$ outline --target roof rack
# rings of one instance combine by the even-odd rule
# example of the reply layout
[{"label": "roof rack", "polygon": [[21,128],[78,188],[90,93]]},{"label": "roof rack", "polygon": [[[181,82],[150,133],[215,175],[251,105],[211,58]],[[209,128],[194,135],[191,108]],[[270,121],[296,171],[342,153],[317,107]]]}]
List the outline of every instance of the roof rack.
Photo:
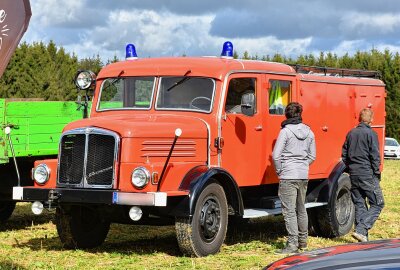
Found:
[{"label": "roof rack", "polygon": [[375,78],[380,79],[381,75],[379,71],[374,71],[354,69],[336,68],[327,67],[311,66],[295,64],[293,64],[289,66],[291,66],[295,69],[297,73],[308,74],[312,74],[328,76],[347,77]]}]

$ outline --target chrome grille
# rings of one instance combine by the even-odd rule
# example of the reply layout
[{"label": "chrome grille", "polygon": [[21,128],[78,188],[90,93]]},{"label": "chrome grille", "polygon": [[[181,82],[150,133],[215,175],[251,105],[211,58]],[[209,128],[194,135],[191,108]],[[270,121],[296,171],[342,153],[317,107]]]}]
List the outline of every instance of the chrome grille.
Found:
[{"label": "chrome grille", "polygon": [[61,142],[60,148],[59,171],[58,175],[60,183],[76,185],[81,183],[83,179],[84,169],[83,165],[85,156],[85,134],[70,134],[62,137]]},{"label": "chrome grille", "polygon": [[115,173],[115,163],[117,156],[119,142],[119,138],[115,133],[101,129],[95,128],[87,128],[83,129],[77,129],[70,131],[62,135],[60,146],[58,174],[58,186],[79,187],[110,188],[113,186]]}]

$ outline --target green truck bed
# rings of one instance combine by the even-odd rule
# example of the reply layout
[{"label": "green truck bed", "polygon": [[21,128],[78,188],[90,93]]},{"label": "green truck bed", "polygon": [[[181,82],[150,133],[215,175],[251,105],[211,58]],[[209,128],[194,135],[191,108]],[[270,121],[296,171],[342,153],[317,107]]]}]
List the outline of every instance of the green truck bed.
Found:
[{"label": "green truck bed", "polygon": [[11,126],[11,137],[16,157],[30,157],[56,155],[58,151],[58,144],[62,130],[66,124],[78,119],[82,119],[83,115],[82,110],[78,110],[78,105],[74,102],[48,101],[5,99],[0,99],[0,125],[2,129],[0,132],[0,164],[8,163],[12,157],[8,140],[4,132],[4,126]]}]

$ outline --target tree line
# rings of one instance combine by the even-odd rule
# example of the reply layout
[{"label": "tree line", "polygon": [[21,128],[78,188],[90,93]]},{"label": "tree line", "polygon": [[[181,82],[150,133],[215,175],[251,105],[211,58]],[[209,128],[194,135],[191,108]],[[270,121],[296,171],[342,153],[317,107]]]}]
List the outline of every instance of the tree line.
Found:
[{"label": "tree line", "polygon": [[[76,100],[78,94],[73,81],[77,71],[81,69],[88,69],[93,71],[97,74],[105,64],[118,61],[117,56],[103,63],[98,54],[87,58],[78,59],[78,55],[67,53],[63,47],[58,46],[51,40],[48,44],[41,42],[31,44],[21,43],[16,50],[9,64],[0,81],[0,98],[42,98],[46,100]],[[400,56],[398,52],[393,53],[388,50],[380,51],[375,48],[368,51],[359,51],[352,55],[347,54],[340,56],[330,52],[321,52],[317,57],[313,54],[301,55],[296,58],[288,57],[278,53],[271,56],[267,55],[261,56],[251,56],[246,50],[240,57],[235,51],[234,58],[279,62],[289,64],[295,64],[328,67],[373,70],[379,71],[387,89],[386,110],[386,135],[400,139]]]}]

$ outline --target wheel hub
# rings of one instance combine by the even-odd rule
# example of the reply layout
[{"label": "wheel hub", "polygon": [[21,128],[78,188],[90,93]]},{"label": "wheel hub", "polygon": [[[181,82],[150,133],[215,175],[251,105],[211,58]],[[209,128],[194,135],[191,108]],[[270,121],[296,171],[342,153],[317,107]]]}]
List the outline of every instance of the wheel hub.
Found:
[{"label": "wheel hub", "polygon": [[220,212],[220,208],[218,202],[212,198],[208,198],[205,202],[201,210],[200,225],[202,233],[202,237],[205,241],[210,242],[215,238],[219,230],[220,226],[220,218],[221,220]]},{"label": "wheel hub", "polygon": [[336,212],[337,220],[340,225],[343,225],[347,223],[351,215],[352,204],[350,191],[346,189],[342,189],[339,193],[337,197],[336,208]]}]

